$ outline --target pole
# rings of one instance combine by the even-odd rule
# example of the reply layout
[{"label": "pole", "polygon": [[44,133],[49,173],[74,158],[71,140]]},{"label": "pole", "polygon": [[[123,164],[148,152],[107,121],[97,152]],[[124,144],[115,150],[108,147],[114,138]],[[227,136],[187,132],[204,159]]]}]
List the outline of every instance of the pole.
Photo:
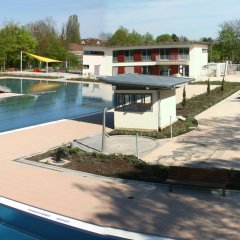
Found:
[{"label": "pole", "polygon": [[170,116],[170,136],[172,139],[172,116]]},{"label": "pole", "polygon": [[104,152],[106,151],[106,113],[108,109],[106,108],[104,108],[103,115],[103,121],[102,136],[102,147],[101,151]]},{"label": "pole", "polygon": [[48,62],[46,62],[46,73],[48,73]]},{"label": "pole", "polygon": [[223,81],[225,80],[225,76],[227,71],[228,63],[228,61],[226,61],[224,70]]},{"label": "pole", "polygon": [[21,59],[20,62],[20,70],[22,73],[22,52],[21,50],[20,59]]},{"label": "pole", "polygon": [[139,154],[138,141],[138,133],[136,133],[136,156],[139,160]]}]

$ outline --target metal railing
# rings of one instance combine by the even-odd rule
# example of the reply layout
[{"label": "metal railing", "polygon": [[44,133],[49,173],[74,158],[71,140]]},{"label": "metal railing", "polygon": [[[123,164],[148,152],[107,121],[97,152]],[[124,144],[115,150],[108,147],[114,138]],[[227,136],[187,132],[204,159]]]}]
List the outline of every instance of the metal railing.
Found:
[{"label": "metal railing", "polygon": [[188,55],[182,54],[184,55],[180,54],[178,55],[160,55],[156,57],[156,61],[188,61],[190,60],[190,56]]}]

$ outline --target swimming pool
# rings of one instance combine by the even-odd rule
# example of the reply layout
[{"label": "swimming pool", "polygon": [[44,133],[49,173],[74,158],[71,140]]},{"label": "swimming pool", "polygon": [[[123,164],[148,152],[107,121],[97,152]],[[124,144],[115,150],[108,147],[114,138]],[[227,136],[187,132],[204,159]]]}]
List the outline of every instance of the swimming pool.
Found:
[{"label": "swimming pool", "polygon": [[0,79],[0,85],[9,88],[13,93],[17,93],[20,95],[6,98],[0,98],[0,132],[31,126],[38,124],[45,123],[62,119],[67,119],[94,113],[101,111],[106,107],[110,108],[112,105],[112,89],[111,85],[96,83],[83,83],[63,82],[38,80],[18,79],[13,79],[10,78],[6,79]]},{"label": "swimming pool", "polygon": [[102,239],[111,240],[124,240],[128,239],[139,240],[167,240],[167,238],[157,237],[157,236],[135,233],[111,228],[107,228],[83,222],[63,216],[32,207],[6,198],[0,197],[0,239],[15,240],[34,240],[39,239],[62,240],[104,240]]}]

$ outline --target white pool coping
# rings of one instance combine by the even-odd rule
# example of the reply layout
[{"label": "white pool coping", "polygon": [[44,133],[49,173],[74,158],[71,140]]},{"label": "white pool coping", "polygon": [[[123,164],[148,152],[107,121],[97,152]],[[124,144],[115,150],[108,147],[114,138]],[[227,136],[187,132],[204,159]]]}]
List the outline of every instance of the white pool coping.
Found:
[{"label": "white pool coping", "polygon": [[56,222],[79,229],[93,233],[105,236],[113,237],[117,237],[129,239],[134,240],[170,240],[171,238],[160,237],[152,235],[145,234],[127,231],[126,230],[122,230],[109,227],[104,227],[100,226],[74,219],[54,213],[30,206],[16,201],[2,197],[0,197],[0,204],[1,204],[23,211],[27,213],[47,219]]}]

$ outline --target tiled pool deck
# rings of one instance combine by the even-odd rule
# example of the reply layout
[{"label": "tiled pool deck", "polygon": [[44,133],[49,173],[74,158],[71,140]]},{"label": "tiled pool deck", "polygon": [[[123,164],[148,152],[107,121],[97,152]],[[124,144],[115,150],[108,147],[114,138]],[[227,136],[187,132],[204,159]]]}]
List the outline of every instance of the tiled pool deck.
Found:
[{"label": "tiled pool deck", "polygon": [[[100,133],[102,129],[101,125],[75,120],[67,120],[37,127],[0,135],[1,156],[0,161],[0,195],[9,198],[40,208],[85,221],[105,226],[109,226],[141,232],[146,232],[163,236],[174,237],[182,239],[240,239],[240,233],[239,227],[240,221],[240,193],[228,191],[224,199],[218,191],[195,190],[178,188],[170,195],[167,186],[128,182],[109,181],[99,178],[92,178],[63,172],[59,172],[12,161],[14,159],[51,148],[76,139],[82,138]],[[240,106],[236,107],[236,101],[223,102],[225,114],[235,107],[236,119],[239,119]],[[207,118],[205,113],[203,120]],[[155,152],[154,156],[159,153]]]}]

